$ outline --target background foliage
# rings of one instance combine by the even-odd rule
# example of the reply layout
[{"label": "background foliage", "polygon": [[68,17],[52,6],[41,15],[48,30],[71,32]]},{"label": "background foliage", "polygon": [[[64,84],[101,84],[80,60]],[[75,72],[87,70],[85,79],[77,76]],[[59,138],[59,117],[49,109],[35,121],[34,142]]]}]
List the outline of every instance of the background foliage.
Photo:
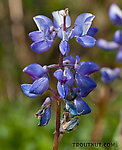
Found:
[{"label": "background foliage", "polygon": [[[37,126],[39,120],[34,117],[34,114],[40,107],[47,95],[50,96],[48,92],[38,98],[32,99],[29,98],[24,95],[20,87],[21,84],[31,82],[27,75],[22,72],[22,69],[26,66],[33,63],[40,63],[41,65],[55,63],[57,62],[59,53],[58,46],[60,40],[58,37],[49,51],[42,54],[37,54],[32,51],[30,47],[31,42],[32,42],[28,35],[28,33],[37,29],[31,17],[42,14],[51,18],[52,11],[66,8],[69,7],[69,13],[72,19],[72,25],[77,15],[86,12],[91,12],[96,16],[92,26],[98,27],[99,31],[96,36],[96,39],[100,38],[104,38],[107,40],[112,40],[114,32],[119,28],[113,25],[108,16],[108,12],[109,6],[113,3],[117,3],[122,10],[122,0],[74,0],[76,1],[68,0],[22,0],[0,0],[0,150],[48,150],[52,149],[53,141],[53,133],[55,130],[55,126],[54,122],[55,118],[55,104],[52,108],[52,116],[51,120],[47,126],[42,128]],[[122,136],[120,133],[120,111],[122,107],[122,94],[121,96],[122,83],[119,79],[110,85],[105,85],[100,82],[100,73],[95,73],[94,77],[98,84],[98,88],[85,99],[92,109],[92,114],[80,117],[80,124],[76,130],[70,133],[65,134],[60,144],[60,150],[77,149],[89,149],[87,148],[73,148],[72,143],[75,142],[88,142],[92,140],[103,142],[117,142],[117,146],[109,149],[119,149],[118,147],[119,137]],[[113,68],[117,66],[122,68],[122,65],[116,62],[115,57],[115,52],[111,53],[101,50],[96,46],[93,48],[88,49],[81,47],[74,39],[70,41],[70,52],[73,56],[78,55],[84,60],[92,61],[96,63],[101,67],[109,67]],[[56,80],[53,76],[50,83],[52,87],[56,89]],[[106,148],[97,148],[103,150]]]}]

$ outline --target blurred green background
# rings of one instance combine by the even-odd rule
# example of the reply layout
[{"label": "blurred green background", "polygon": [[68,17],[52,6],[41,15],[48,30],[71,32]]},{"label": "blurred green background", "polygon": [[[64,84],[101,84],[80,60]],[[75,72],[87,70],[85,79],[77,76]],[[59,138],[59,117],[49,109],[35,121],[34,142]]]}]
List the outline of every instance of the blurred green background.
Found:
[{"label": "blurred green background", "polygon": [[[114,32],[120,28],[113,25],[108,16],[108,9],[112,3],[117,3],[122,10],[122,0],[48,0],[0,0],[0,150],[51,150],[53,145],[53,133],[55,130],[55,102],[52,107],[52,119],[46,127],[38,127],[37,125],[39,120],[33,116],[38,110],[46,97],[51,94],[47,92],[37,98],[33,99],[26,97],[23,93],[20,86],[23,83],[31,83],[31,79],[21,71],[26,66],[33,63],[38,63],[42,65],[56,63],[58,59],[59,52],[58,45],[61,39],[57,38],[56,39],[50,50],[42,54],[36,54],[31,50],[30,45],[32,42],[27,33],[38,29],[31,17],[41,14],[50,17],[52,20],[52,11],[69,8],[69,13],[73,23],[78,15],[84,12],[91,12],[96,16],[93,22],[92,26],[98,27],[99,31],[95,37],[96,39],[100,38],[104,38],[107,40],[112,40]],[[87,142],[91,141],[98,142],[115,142],[117,146],[105,148],[106,147],[90,148],[93,149],[97,149],[101,150],[108,149],[119,150],[119,142],[122,138],[122,134],[120,131],[120,126],[122,126],[120,122],[120,111],[122,108],[122,97],[121,93],[122,89],[122,82],[118,79],[108,86],[100,82],[100,72],[94,74],[94,80],[98,82],[98,87],[85,99],[91,108],[93,113],[80,117],[80,124],[76,130],[65,134],[59,146],[61,150],[70,150],[87,149],[89,148],[77,147],[73,147],[72,143],[77,142]],[[116,51],[111,53],[101,50],[95,46],[89,49],[81,46],[73,39],[68,42],[70,42],[70,52],[73,56],[78,55],[84,60],[92,61],[96,63],[101,67],[122,67],[122,65],[116,62],[115,57]],[[56,87],[56,80],[52,76],[50,84],[55,90]]]}]

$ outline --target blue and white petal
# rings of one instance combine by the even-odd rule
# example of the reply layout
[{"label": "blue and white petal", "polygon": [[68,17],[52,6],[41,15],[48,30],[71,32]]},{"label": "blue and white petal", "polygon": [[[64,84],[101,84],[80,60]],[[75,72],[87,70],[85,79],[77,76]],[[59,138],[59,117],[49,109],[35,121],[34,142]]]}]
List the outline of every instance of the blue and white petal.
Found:
[{"label": "blue and white petal", "polygon": [[77,17],[75,23],[75,25],[82,24],[80,23],[92,22],[95,16],[90,13],[83,13]]},{"label": "blue and white petal", "polygon": [[94,46],[96,41],[93,37],[86,35],[85,36],[77,37],[76,36],[76,41],[81,45],[84,47],[89,48],[93,47]]},{"label": "blue and white petal", "polygon": [[41,27],[47,25],[50,27],[54,26],[53,25],[53,24],[50,18],[47,17],[42,15],[38,15],[34,17],[33,18],[39,30],[41,31]]},{"label": "blue and white petal", "polygon": [[[64,23],[64,19],[63,15],[65,14],[65,10],[59,10],[61,11],[56,11],[52,12],[52,13],[54,20],[54,27],[57,29],[61,28]],[[71,21],[70,16],[66,16],[66,25],[67,29],[71,24]]]}]

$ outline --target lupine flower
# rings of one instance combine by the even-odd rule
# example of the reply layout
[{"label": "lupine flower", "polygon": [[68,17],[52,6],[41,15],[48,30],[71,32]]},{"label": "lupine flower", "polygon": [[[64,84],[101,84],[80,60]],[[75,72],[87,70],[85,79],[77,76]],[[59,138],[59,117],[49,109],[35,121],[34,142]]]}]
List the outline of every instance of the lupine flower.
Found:
[{"label": "lupine flower", "polygon": [[58,35],[62,40],[59,46],[59,48],[63,56],[64,54],[68,55],[69,51],[69,45],[68,40],[74,37],[75,37],[77,42],[84,47],[88,47],[89,48],[94,46],[95,45],[95,41],[96,41],[93,37],[96,33],[99,30],[95,27],[90,27],[95,16],[90,13],[84,13],[80,15],[76,18],[76,20],[74,26],[71,28],[65,30],[67,31],[63,31],[63,29],[60,29],[58,33]]},{"label": "lupine flower", "polygon": [[36,118],[40,119],[40,121],[38,125],[39,126],[43,126],[47,125],[51,117],[51,101],[50,97],[47,97],[43,104],[41,108],[35,115]]},{"label": "lupine flower", "polygon": [[112,22],[116,25],[122,25],[122,12],[118,6],[114,3],[114,4],[111,5],[109,9],[109,16]]},{"label": "lupine flower", "polygon": [[75,89],[78,91],[79,91],[79,95],[82,97],[86,97],[97,85],[95,81],[88,76],[94,72],[98,71],[99,70],[99,66],[95,63],[87,61],[82,61],[81,63],[80,61],[78,68],[79,66],[78,70],[76,67],[75,82],[78,87],[78,88]]},{"label": "lupine flower", "polygon": [[[98,30],[98,29],[94,27],[90,27],[93,20],[95,16],[90,13],[84,13],[78,16],[76,19],[74,26],[71,28],[69,28],[71,24],[71,20],[69,15],[68,14],[68,9],[64,10],[56,11],[52,12],[52,13],[54,20],[54,24],[48,17],[41,15],[40,15],[33,17],[34,20],[39,30],[40,31],[35,31],[30,33],[29,35],[34,42],[31,46],[32,50],[33,50],[37,53],[42,53],[48,51],[51,46],[52,45],[57,33],[58,33],[58,36],[62,39],[60,44],[59,47],[60,51],[62,54],[63,55],[68,55],[69,51],[69,45],[68,40],[74,37],[75,37],[77,42],[84,47],[92,47],[95,45],[95,41],[96,41],[93,37],[96,33]],[[63,30],[64,19],[64,15],[66,18],[66,31]],[[67,29],[68,28],[70,29]]]},{"label": "lupine flower", "polygon": [[112,82],[113,81],[119,77],[120,73],[120,68],[116,68],[112,69],[105,67],[100,70],[100,71],[102,75],[101,79],[102,79],[103,82],[108,83]]},{"label": "lupine flower", "polygon": [[117,30],[114,35],[113,37],[113,41],[109,42],[103,39],[99,39],[97,42],[97,46],[102,49],[110,51],[112,51],[116,49],[117,49],[117,52],[116,59],[118,62],[122,62],[122,30]]},{"label": "lupine flower", "polygon": [[59,93],[62,98],[66,98],[68,94],[68,88],[70,88],[72,86],[74,78],[73,79],[73,75],[72,72],[68,69],[65,68],[64,72],[62,69],[59,69],[54,72],[54,75],[57,79],[58,80],[57,89]]},{"label": "lupine flower", "polygon": [[23,73],[24,72],[31,76],[33,80],[33,83],[31,84],[22,84],[21,87],[25,95],[32,98],[36,97],[40,95],[46,91],[48,89],[49,85],[49,81],[46,70],[41,66],[38,64],[32,64],[28,66],[23,69]]},{"label": "lupine flower", "polygon": [[34,42],[34,44],[33,42],[31,46],[32,50],[33,50],[37,53],[42,53],[48,50],[49,50],[49,49],[51,46],[55,38],[56,34],[55,30],[54,32],[54,27],[52,22],[48,17],[41,15],[37,15],[39,16],[36,16],[33,18],[39,30],[40,31],[35,31],[30,33],[29,35]]},{"label": "lupine flower", "polygon": [[[60,120],[60,116],[57,115],[56,120],[56,128],[60,123],[60,131],[58,130],[61,134],[67,131],[72,131],[79,124],[79,120],[78,116],[84,115],[90,113],[92,109],[88,105],[82,98],[87,96],[97,85],[95,81],[91,77],[90,79],[90,74],[99,70],[99,66],[93,62],[85,61],[80,61],[79,55],[75,57],[68,56],[69,52],[69,45],[68,40],[74,37],[78,43],[84,47],[93,47],[96,40],[92,37],[97,33],[97,28],[91,26],[93,20],[95,16],[90,13],[83,13],[77,17],[73,27],[70,28],[71,24],[71,20],[67,9],[63,10],[57,11],[52,12],[54,23],[48,17],[41,15],[36,16],[33,18],[38,28],[38,31],[31,32],[29,35],[34,42],[31,46],[32,50],[33,50],[37,53],[42,53],[48,51],[51,46],[52,45],[57,34],[61,41],[59,45],[59,49],[61,53],[59,60],[59,64],[54,64],[47,66],[42,66],[38,64],[32,64],[24,68],[23,71],[24,72],[31,76],[32,80],[32,84],[22,84],[21,86],[24,94],[31,98],[36,97],[40,95],[49,89],[54,95],[53,97],[47,97],[40,109],[35,115],[40,120],[38,125],[43,126],[47,125],[51,117],[51,99],[54,98],[57,100],[57,114],[60,113],[58,108],[60,107],[60,103],[58,103],[61,99],[65,102],[65,106],[61,123]],[[49,74],[48,70],[52,68],[57,68],[53,75],[58,79],[57,88],[58,93],[49,87]],[[66,55],[67,57],[62,59],[62,55]],[[118,43],[121,43],[119,39],[116,39]]]}]

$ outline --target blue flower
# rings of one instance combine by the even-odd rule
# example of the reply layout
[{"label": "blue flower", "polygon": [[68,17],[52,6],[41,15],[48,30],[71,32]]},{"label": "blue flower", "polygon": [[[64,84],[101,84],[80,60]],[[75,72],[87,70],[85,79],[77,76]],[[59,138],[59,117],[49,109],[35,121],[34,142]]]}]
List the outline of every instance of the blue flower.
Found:
[{"label": "blue flower", "polygon": [[85,47],[89,48],[94,46],[95,45],[95,41],[96,41],[93,37],[96,33],[99,30],[95,27],[90,27],[95,16],[90,13],[84,13],[80,15],[76,18],[76,19],[75,23],[73,27],[68,29],[66,27],[66,32],[65,30],[64,32],[62,27],[58,32],[58,35],[62,40],[59,46],[60,52],[61,50],[62,55],[68,55],[69,51],[69,45],[68,40],[74,37],[75,37],[77,42],[84,47]]},{"label": "blue flower", "polygon": [[93,37],[96,33],[98,30],[98,29],[94,27],[90,27],[95,16],[90,13],[84,13],[80,15],[76,18],[76,19],[73,31],[73,33],[75,37],[77,42],[84,47],[90,48],[94,46],[96,41]]},{"label": "blue flower", "polygon": [[72,100],[66,100],[65,103],[66,101],[66,106],[65,107],[66,111],[68,111],[71,115],[75,116],[79,116],[87,114],[91,112],[91,110],[87,103],[79,96],[78,96]]},{"label": "blue flower", "polygon": [[97,85],[95,81],[88,76],[94,72],[98,71],[99,70],[99,66],[95,63],[87,61],[83,61],[81,62],[80,62],[78,70],[76,67],[76,70],[75,79],[76,85],[79,87],[75,90],[80,93],[78,94],[82,97],[86,97]]},{"label": "blue flower", "polygon": [[89,106],[82,98],[78,96],[78,98],[77,96],[74,100],[74,104],[76,108],[78,115],[83,115],[87,114],[91,112],[91,108]]},{"label": "blue flower", "polygon": [[40,95],[46,91],[49,87],[49,80],[47,74],[47,70],[46,70],[41,66],[38,64],[32,64],[28,66],[23,69],[23,73],[24,72],[26,73],[32,77],[33,83],[31,84],[22,84],[21,87],[25,95],[32,98],[36,97]]},{"label": "blue flower", "polygon": [[112,69],[105,67],[100,70],[100,71],[102,75],[101,79],[102,79],[103,82],[108,83],[112,82],[113,81],[119,77],[120,73],[120,68],[116,68]]},{"label": "blue flower", "polygon": [[112,51],[116,49],[118,50],[116,57],[116,60],[121,63],[122,61],[122,30],[117,30],[114,35],[113,37],[113,41],[109,42],[103,39],[99,39],[97,42],[97,46],[102,49],[110,51]]},{"label": "blue flower", "polygon": [[42,53],[48,51],[51,46],[55,38],[56,34],[55,30],[54,32],[54,27],[52,21],[47,17],[42,15],[38,15],[38,16],[33,17],[34,20],[39,30],[40,31],[36,31],[29,33],[29,35],[34,42],[34,44],[33,42],[31,46],[32,50],[33,50],[37,53]]},{"label": "blue flower", "polygon": [[64,71],[61,69],[56,70],[54,73],[54,75],[57,79],[58,80],[57,89],[59,93],[59,94],[62,98],[66,98],[68,94],[68,89],[72,87],[74,79],[72,72],[67,68],[65,67]]},{"label": "blue flower", "polygon": [[50,97],[47,97],[43,104],[41,108],[35,115],[36,118],[40,119],[40,121],[38,125],[39,126],[43,126],[47,125],[51,117],[51,101]]},{"label": "blue flower", "polygon": [[[96,41],[93,37],[96,33],[98,30],[98,29],[94,27],[90,27],[93,20],[95,16],[90,13],[84,13],[78,16],[73,27],[71,28],[69,28],[71,24],[71,20],[69,15],[68,14],[68,9],[66,9],[64,10],[56,11],[52,12],[52,13],[54,20],[54,25],[53,23],[48,17],[41,15],[40,15],[33,17],[34,20],[39,30],[40,31],[35,31],[30,33],[29,35],[34,42],[31,46],[32,50],[33,50],[37,53],[42,53],[48,51],[51,46],[53,43],[57,33],[60,38],[62,39],[60,44],[59,47],[60,51],[62,54],[67,56],[69,52],[69,45],[68,40],[74,37],[75,37],[77,42],[81,45],[85,47],[92,47],[95,45],[95,41]],[[64,16],[66,19],[66,26],[65,24],[66,29],[64,31]],[[70,29],[67,29],[68,28]]]},{"label": "blue flower", "polygon": [[122,25],[122,12],[118,6],[114,3],[110,6],[109,11],[109,16],[112,21],[115,25]]}]

